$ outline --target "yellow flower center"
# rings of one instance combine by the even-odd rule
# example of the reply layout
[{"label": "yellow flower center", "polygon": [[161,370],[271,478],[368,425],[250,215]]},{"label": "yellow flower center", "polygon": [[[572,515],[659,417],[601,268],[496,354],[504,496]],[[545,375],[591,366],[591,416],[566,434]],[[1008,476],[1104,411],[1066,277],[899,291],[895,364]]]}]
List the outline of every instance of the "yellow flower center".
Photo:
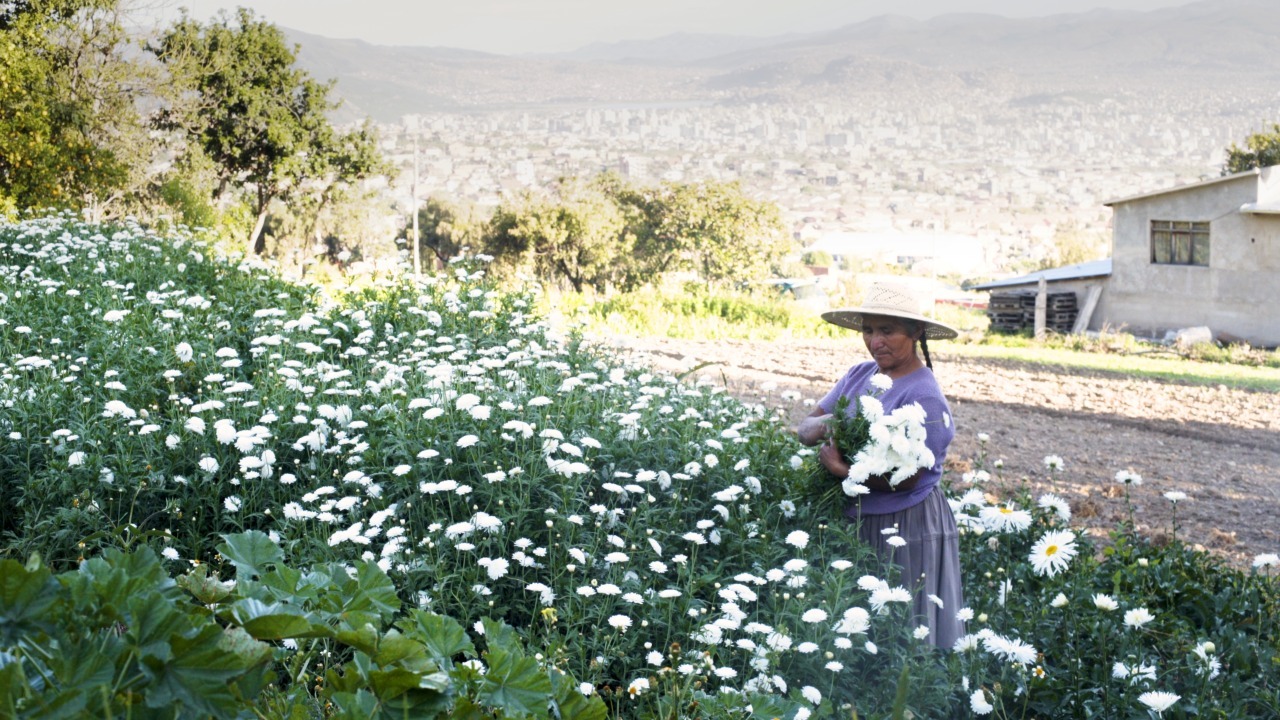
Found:
[{"label": "yellow flower center", "polygon": [[1055,555],[1059,549],[1057,545],[1051,545],[1046,548],[1045,553],[1047,557]]}]

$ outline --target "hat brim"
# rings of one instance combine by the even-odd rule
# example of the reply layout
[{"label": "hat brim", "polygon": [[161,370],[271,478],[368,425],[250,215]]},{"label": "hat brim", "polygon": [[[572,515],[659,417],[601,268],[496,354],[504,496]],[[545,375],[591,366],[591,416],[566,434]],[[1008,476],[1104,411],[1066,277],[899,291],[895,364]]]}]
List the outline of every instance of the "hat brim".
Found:
[{"label": "hat brim", "polygon": [[919,314],[898,311],[885,308],[873,308],[855,307],[836,309],[822,313],[821,317],[827,322],[856,331],[862,331],[863,315],[873,315],[899,318],[917,321],[925,325],[925,337],[931,340],[953,339],[957,337],[959,333],[956,329]]}]

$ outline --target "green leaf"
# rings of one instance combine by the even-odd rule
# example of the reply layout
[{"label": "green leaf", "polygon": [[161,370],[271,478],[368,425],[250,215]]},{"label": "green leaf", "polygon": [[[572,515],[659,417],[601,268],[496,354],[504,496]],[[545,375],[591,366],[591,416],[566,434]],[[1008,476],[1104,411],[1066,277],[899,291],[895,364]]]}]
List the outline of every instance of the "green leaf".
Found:
[{"label": "green leaf", "polygon": [[358,607],[351,607],[351,609],[372,610],[380,614],[387,621],[400,610],[400,602],[394,584],[381,568],[374,563],[357,563],[356,583],[361,603]]},{"label": "green leaf", "polygon": [[365,624],[357,629],[339,630],[335,635],[335,639],[372,657],[376,654],[380,637],[377,629],[370,624]]},{"label": "green leaf", "polygon": [[334,692],[329,697],[338,711],[332,716],[336,719],[367,720],[380,717],[380,704],[376,696],[366,690],[361,689],[355,692]]},{"label": "green leaf", "polygon": [[242,627],[250,635],[259,640],[274,640],[309,636],[313,634],[313,624],[301,609],[286,604],[274,603],[268,604],[254,598],[243,598],[232,605],[229,612],[231,620]]},{"label": "green leaf", "polygon": [[402,635],[399,631],[392,629],[385,634],[379,643],[377,653],[372,657],[376,663],[384,667],[407,661],[417,661],[426,662],[426,654],[424,646],[416,640]]},{"label": "green leaf", "polygon": [[431,657],[442,667],[452,667],[453,662],[452,658],[458,654],[475,655],[475,648],[462,625],[453,618],[415,609],[409,613],[409,617],[398,623],[399,627],[424,644]]},{"label": "green leaf", "polygon": [[487,618],[483,618],[482,623],[486,644],[491,651],[496,649],[517,655],[523,655],[523,648],[518,635],[515,630],[504,622]]},{"label": "green leaf", "polygon": [[254,530],[243,533],[223,535],[224,543],[217,547],[218,551],[236,567],[237,572],[252,576],[260,576],[264,574],[268,565],[277,565],[283,563],[283,551],[263,532]]},{"label": "green leaf", "polygon": [[478,697],[484,702],[511,715],[526,714],[548,718],[548,705],[552,690],[551,682],[536,660],[514,654],[503,649],[491,649],[487,655],[489,669],[483,678]]},{"label": "green leaf", "polygon": [[40,620],[51,620],[44,616],[56,600],[59,585],[47,568],[30,570],[15,560],[0,561],[0,645],[11,646],[26,633],[42,624]]},{"label": "green leaf", "polygon": [[370,673],[370,684],[375,694],[384,701],[400,696],[408,690],[418,688],[423,679],[420,674],[403,668],[394,668],[387,670],[378,670]]},{"label": "green leaf", "polygon": [[216,604],[224,600],[232,594],[232,586],[221,582],[218,578],[209,577],[207,565],[201,564],[185,575],[179,576],[176,580],[177,585],[188,592],[200,603],[206,605]]},{"label": "green leaf", "polygon": [[607,707],[599,695],[585,696],[581,693],[573,678],[556,670],[549,670],[548,675],[553,688],[555,706],[560,720],[606,720],[608,713]]},{"label": "green leaf", "polygon": [[158,667],[144,667],[143,671],[152,681],[145,693],[145,704],[152,708],[182,707],[186,713],[199,713],[221,718],[234,718],[241,705],[232,690],[231,682],[255,666],[269,662],[272,656],[271,647],[250,638],[242,629],[234,628],[224,631],[210,623],[191,637],[174,637],[171,641],[173,660]]}]

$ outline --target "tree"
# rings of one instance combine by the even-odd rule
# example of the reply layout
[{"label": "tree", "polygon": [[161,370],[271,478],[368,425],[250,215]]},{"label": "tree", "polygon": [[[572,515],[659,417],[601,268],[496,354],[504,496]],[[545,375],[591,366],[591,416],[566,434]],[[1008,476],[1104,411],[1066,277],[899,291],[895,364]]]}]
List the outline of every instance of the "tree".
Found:
[{"label": "tree", "polygon": [[1245,148],[1241,148],[1233,143],[1227,150],[1228,155],[1223,170],[1224,176],[1257,168],[1280,165],[1280,124],[1273,124],[1271,131],[1252,134],[1245,141]]},{"label": "tree", "polygon": [[265,252],[264,226],[271,201],[313,197],[317,218],[327,203],[326,197],[333,184],[350,182],[384,171],[372,133],[367,127],[339,136],[325,115],[337,105],[328,97],[333,83],[320,83],[295,66],[297,51],[274,24],[255,18],[251,10],[240,8],[233,19],[224,13],[206,26],[184,16],[149,48],[168,70],[173,80],[166,107],[156,118],[157,127],[181,133],[211,160],[218,176],[214,196],[222,196],[232,187],[248,191],[255,220],[248,242],[256,254]]},{"label": "tree", "polygon": [[91,202],[104,203],[118,198],[149,162],[149,145],[134,106],[145,76],[140,66],[126,57],[127,36],[123,26],[121,0],[20,0],[0,4],[0,201],[5,194],[18,207],[82,206]]},{"label": "tree", "polygon": [[634,256],[628,269],[633,277],[647,281],[659,273],[682,269],[695,270],[709,283],[764,277],[789,248],[776,204],[748,199],[736,183],[707,182],[695,184],[667,183],[651,188],[634,188],[606,175],[600,186],[618,204],[627,220],[628,234],[633,238]]},{"label": "tree", "polygon": [[[430,252],[441,266],[447,264],[450,259],[462,253],[468,247],[478,250],[483,242],[484,224],[475,218],[471,209],[463,209],[443,199],[430,197],[418,211],[420,247],[422,251]],[[412,238],[408,238],[412,249]]]},{"label": "tree", "polygon": [[601,291],[617,278],[618,269],[615,263],[628,253],[620,244],[626,242],[625,225],[617,206],[601,193],[562,182],[553,198],[541,198],[528,193],[516,202],[500,206],[491,218],[485,240],[486,248],[499,268],[532,270],[539,278],[565,280],[579,293],[589,286]]}]

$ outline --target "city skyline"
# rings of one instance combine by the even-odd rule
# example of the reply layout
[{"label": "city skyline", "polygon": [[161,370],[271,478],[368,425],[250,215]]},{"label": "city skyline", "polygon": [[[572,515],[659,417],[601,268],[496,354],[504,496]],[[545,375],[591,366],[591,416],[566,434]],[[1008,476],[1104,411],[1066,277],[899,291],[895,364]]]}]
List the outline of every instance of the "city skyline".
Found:
[{"label": "city skyline", "polygon": [[[476,0],[466,3],[429,1],[414,4],[400,0],[366,0],[357,6],[349,0],[258,0],[251,9],[269,21],[298,31],[334,38],[353,38],[380,45],[411,45],[448,47],[504,54],[569,52],[592,44],[644,40],[680,33],[719,34],[763,37],[825,30],[891,13],[922,20],[953,13],[982,13],[1012,17],[1028,17],[1085,12],[1092,9],[1148,11],[1194,4],[1188,0],[1035,0],[794,0],[784,3],[768,0],[660,0],[625,5],[582,0]],[[187,7],[195,18],[205,20],[222,10],[232,11],[240,3],[223,0],[187,0],[183,2],[166,2],[141,9],[137,17],[141,23],[164,23],[177,16],[179,7]]]}]

